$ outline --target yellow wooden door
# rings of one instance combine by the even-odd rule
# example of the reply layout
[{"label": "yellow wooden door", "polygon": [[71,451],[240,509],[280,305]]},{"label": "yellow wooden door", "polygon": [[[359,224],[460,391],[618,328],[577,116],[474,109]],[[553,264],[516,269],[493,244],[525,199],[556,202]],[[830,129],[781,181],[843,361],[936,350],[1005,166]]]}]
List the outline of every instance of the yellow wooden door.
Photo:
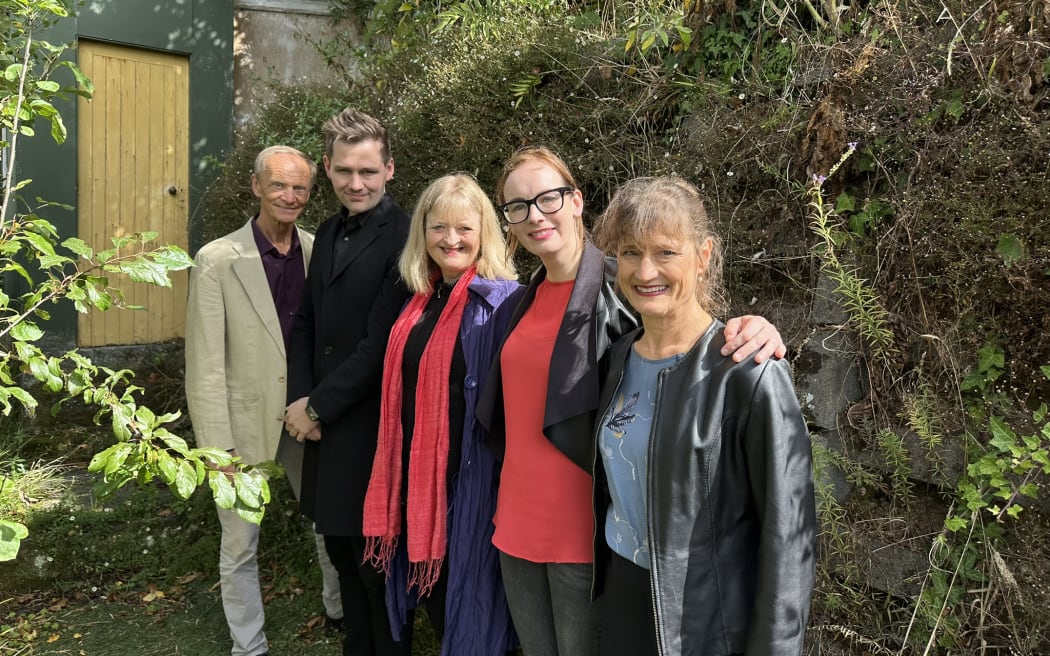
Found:
[{"label": "yellow wooden door", "polygon": [[[112,247],[111,237],[149,231],[158,232],[158,242],[188,248],[189,69],[187,57],[104,43],[81,40],[78,45],[79,66],[94,84],[93,100],[78,100],[78,235],[96,250]],[[188,282],[186,271],[173,274],[173,288],[161,288],[133,282],[125,276],[109,275],[109,284],[122,290],[128,305],[144,306],[143,310],[112,309],[104,312],[92,309],[78,318],[78,342],[80,346],[153,343],[183,336]]]}]

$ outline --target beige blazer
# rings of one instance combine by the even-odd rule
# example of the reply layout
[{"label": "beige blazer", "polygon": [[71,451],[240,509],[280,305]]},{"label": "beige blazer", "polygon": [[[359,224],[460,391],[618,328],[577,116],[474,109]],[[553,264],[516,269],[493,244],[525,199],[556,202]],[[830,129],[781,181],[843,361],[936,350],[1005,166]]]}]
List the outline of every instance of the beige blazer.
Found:
[{"label": "beige blazer", "polygon": [[[186,327],[186,396],[198,446],[212,446],[227,450],[234,448],[245,463],[252,464],[275,459],[282,430],[286,396],[286,352],[275,308],[250,222],[241,228],[202,247],[195,257],[195,266],[191,271]],[[313,235],[297,228],[306,265],[312,253]]]}]

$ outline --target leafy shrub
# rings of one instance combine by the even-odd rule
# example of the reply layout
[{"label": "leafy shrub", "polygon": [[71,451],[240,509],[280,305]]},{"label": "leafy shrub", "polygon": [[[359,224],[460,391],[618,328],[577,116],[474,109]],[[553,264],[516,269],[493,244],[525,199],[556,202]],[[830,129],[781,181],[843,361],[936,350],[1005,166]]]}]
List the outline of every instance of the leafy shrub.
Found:
[{"label": "leafy shrub", "polygon": [[[1010,644],[1020,653],[1045,653],[1050,634],[1029,627],[1047,626],[1046,605],[1024,598],[1010,586],[1011,570],[1040,576],[1024,557],[1048,532],[1033,512],[1008,523],[1004,494],[1020,502],[1039,469],[1041,429],[1030,420],[1050,391],[1038,368],[1050,360],[1050,234],[1041,218],[1050,215],[1045,154],[1050,148],[1050,87],[1047,83],[1050,29],[1040,1],[845,4],[833,2],[552,3],[541,0],[434,3],[333,1],[336,18],[363,23],[365,40],[356,46],[329,44],[323,49],[338,70],[349,71],[346,93],[297,89],[289,94],[320,94],[302,103],[319,109],[301,122],[313,129],[343,104],[354,104],[384,120],[393,130],[397,176],[390,188],[406,208],[431,179],[452,170],[469,171],[492,190],[503,159],[518,145],[543,142],[561,153],[577,175],[592,217],[620,182],[638,175],[678,173],[699,185],[725,237],[732,313],[755,312],[772,318],[795,347],[814,332],[807,313],[818,274],[835,254],[839,286],[851,295],[849,330],[864,338],[865,397],[842,418],[842,448],[821,453],[822,468],[841,470],[855,494],[845,501],[821,494],[826,531],[815,635],[874,653],[921,651],[940,643],[945,653],[972,653],[971,644]],[[871,589],[863,547],[872,544],[915,545],[921,561],[934,554],[907,597]],[[807,190],[814,175],[826,176],[852,142],[857,150],[822,187],[826,223],[811,232]],[[318,189],[321,216],[337,206]],[[244,168],[233,179],[245,190],[248,178]],[[248,197],[226,207],[250,207]],[[976,515],[962,509],[983,502]]]}]

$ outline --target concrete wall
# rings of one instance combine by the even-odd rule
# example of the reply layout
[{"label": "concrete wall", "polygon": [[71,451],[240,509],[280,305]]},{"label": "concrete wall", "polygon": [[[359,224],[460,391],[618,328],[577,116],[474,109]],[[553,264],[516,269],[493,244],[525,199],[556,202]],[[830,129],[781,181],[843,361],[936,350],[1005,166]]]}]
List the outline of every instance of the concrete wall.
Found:
[{"label": "concrete wall", "polygon": [[[234,130],[250,124],[257,109],[272,98],[271,83],[338,85],[343,84],[342,80],[328,69],[316,46],[337,36],[328,20],[328,2],[324,0],[234,0]],[[358,34],[343,29],[339,34],[341,38],[356,42]]]}]

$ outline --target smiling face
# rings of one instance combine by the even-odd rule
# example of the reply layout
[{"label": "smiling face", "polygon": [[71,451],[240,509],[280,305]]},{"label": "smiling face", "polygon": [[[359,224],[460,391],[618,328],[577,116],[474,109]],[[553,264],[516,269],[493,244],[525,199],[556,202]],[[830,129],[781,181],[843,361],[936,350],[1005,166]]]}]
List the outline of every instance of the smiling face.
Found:
[{"label": "smiling face", "polygon": [[644,320],[671,319],[678,316],[687,317],[699,307],[697,290],[700,278],[710,258],[713,241],[708,239],[698,248],[693,240],[660,235],[624,242],[617,248],[618,280],[620,289],[625,298]]},{"label": "smiling face", "polygon": [[374,139],[367,139],[353,143],[334,141],[331,154],[324,157],[325,170],[332,183],[334,191],[352,216],[372,209],[381,201],[385,192],[385,183],[394,176],[394,163],[392,158],[384,162],[381,142]]},{"label": "smiling face", "polygon": [[309,198],[312,182],[309,164],[303,159],[290,153],[278,152],[267,157],[259,174],[252,176],[252,188],[254,195],[260,199],[259,222],[268,229],[284,225],[293,225],[302,212]]},{"label": "smiling face", "polygon": [[427,252],[433,262],[439,268],[444,280],[448,282],[458,279],[464,272],[476,263],[480,249],[481,216],[475,211],[468,211],[456,217],[427,216],[425,230],[425,240]]},{"label": "smiling face", "polygon": [[[534,204],[529,205],[528,217],[519,223],[509,225],[509,231],[527,250],[540,258],[549,270],[554,260],[576,257],[580,250],[582,238],[580,224],[583,208],[582,194],[577,189],[564,193],[564,203],[559,211],[544,215]],[[502,195],[505,203],[530,200],[547,191],[572,185],[550,166],[534,161],[528,162],[509,173],[504,184]]]},{"label": "smiling face", "polygon": [[656,317],[686,305],[684,298],[694,298],[696,307],[709,314],[723,312],[722,260],[720,243],[696,187],[677,176],[635,178],[625,183],[617,190],[595,228],[595,243],[608,253],[616,254],[619,265],[618,282],[623,293],[634,307],[644,314]]}]

